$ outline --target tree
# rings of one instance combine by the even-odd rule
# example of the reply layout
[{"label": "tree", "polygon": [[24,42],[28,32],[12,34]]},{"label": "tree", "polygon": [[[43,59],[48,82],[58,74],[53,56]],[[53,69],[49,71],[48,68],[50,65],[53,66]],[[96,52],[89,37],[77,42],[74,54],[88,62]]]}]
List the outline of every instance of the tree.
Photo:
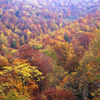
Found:
[{"label": "tree", "polygon": [[9,51],[8,47],[7,47],[3,44],[2,43],[1,48],[2,53],[0,54],[4,54],[3,55],[8,53]]},{"label": "tree", "polygon": [[26,30],[26,34],[25,34],[27,42],[28,42],[31,37],[31,33],[32,34],[30,30]]},{"label": "tree", "polygon": [[86,51],[84,55],[80,61],[80,65],[76,70],[76,72],[73,72],[64,78],[61,84],[62,84],[63,87],[67,88],[69,87],[79,99],[87,100],[85,99],[87,98],[91,99],[95,98],[99,98],[99,92],[100,76],[99,71],[100,73],[100,52],[99,54],[100,50],[100,38],[99,34],[100,35],[98,31],[96,34],[96,36],[93,41],[90,42],[89,51]]},{"label": "tree", "polygon": [[55,53],[54,49],[50,48],[47,48],[42,50],[43,54],[47,55],[48,56],[49,56],[55,60],[57,59],[56,55],[56,51]]},{"label": "tree", "polygon": [[24,45],[25,43],[25,36],[23,35],[20,39],[20,45]]},{"label": "tree", "polygon": [[17,44],[16,40],[14,38],[11,43],[11,47],[14,48]]},{"label": "tree", "polygon": [[44,74],[48,74],[46,73],[50,72],[51,69],[53,65],[53,61],[54,63],[53,59],[48,56],[47,56],[40,52],[35,50],[31,47],[28,45],[23,45],[20,49],[19,47],[18,54],[17,52],[16,56],[22,59],[27,59],[29,63],[33,66],[37,66],[39,71],[40,71]]},{"label": "tree", "polygon": [[51,69],[53,70],[47,74],[48,86],[49,87],[55,87],[59,86],[60,80],[61,82],[63,78],[67,75],[68,75],[68,71],[67,73],[62,66],[55,66]]},{"label": "tree", "polygon": [[68,71],[70,73],[75,71],[75,68],[76,70],[79,65],[79,57],[77,55],[73,55],[73,57],[67,61],[64,67],[66,71]]},{"label": "tree", "polygon": [[33,66],[31,66],[28,62],[27,64],[26,60],[22,60],[16,59],[12,64],[12,66],[10,66],[4,67],[4,71],[0,72],[0,76],[1,78],[0,83],[0,87],[2,87],[2,92],[5,93],[10,91],[11,90],[16,90],[21,95],[23,94],[24,96],[28,96],[27,95],[32,93],[34,90],[35,89],[39,88],[37,87],[39,86],[35,83],[40,81],[45,78],[42,76],[42,71],[41,73],[38,69],[37,71],[37,67]]},{"label": "tree", "polygon": [[53,47],[57,55],[58,61],[58,65],[65,65],[68,60],[72,57],[73,52],[72,45],[67,42],[61,42],[57,41],[54,46],[55,47]]},{"label": "tree", "polygon": [[3,44],[4,44],[6,47],[8,43],[6,35],[5,37],[4,34],[1,34],[0,37],[0,45]]},{"label": "tree", "polygon": [[66,42],[69,42],[69,40],[66,34],[64,37],[64,40],[65,38]]},{"label": "tree", "polygon": [[34,45],[32,46],[34,50],[39,50],[43,48],[43,45],[41,44],[34,43]]},{"label": "tree", "polygon": [[70,90],[62,89],[51,88],[44,90],[41,95],[40,94],[38,98],[35,99],[38,100],[75,100],[75,98],[72,92],[68,91]]},{"label": "tree", "polygon": [[2,56],[1,54],[0,57],[0,70],[4,70],[3,69],[4,66],[8,66],[9,64],[8,59],[7,58]]}]

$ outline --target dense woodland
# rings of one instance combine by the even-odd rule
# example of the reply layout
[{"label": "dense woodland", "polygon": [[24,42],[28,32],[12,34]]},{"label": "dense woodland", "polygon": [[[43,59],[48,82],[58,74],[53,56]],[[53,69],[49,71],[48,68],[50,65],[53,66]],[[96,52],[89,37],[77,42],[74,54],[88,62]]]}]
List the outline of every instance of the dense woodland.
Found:
[{"label": "dense woodland", "polygon": [[0,99],[3,100],[100,100],[100,1],[98,0],[33,0],[32,2],[25,0],[0,0]]}]

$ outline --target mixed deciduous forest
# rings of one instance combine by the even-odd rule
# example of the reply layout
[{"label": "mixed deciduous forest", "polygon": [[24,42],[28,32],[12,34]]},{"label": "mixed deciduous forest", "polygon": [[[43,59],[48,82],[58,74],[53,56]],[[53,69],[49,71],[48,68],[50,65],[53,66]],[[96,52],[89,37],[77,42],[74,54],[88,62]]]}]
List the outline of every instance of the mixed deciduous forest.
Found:
[{"label": "mixed deciduous forest", "polygon": [[0,0],[0,100],[100,100],[100,1],[98,0],[31,0]]}]

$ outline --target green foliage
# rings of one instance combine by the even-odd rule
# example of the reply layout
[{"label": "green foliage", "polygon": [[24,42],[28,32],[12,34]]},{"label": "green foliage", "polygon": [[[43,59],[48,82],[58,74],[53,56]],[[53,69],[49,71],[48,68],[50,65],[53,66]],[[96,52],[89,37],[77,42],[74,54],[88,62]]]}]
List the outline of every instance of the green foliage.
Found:
[{"label": "green foliage", "polygon": [[39,50],[43,48],[43,45],[41,44],[34,44],[33,47],[34,50]]},{"label": "green foliage", "polygon": [[48,81],[49,81],[48,86],[52,86],[50,87],[54,86],[58,86],[60,81],[68,74],[63,68],[62,66],[55,66],[54,68],[53,66],[52,73],[48,73],[47,75]]},{"label": "green foliage", "polygon": [[69,39],[67,35],[65,35],[64,38],[66,41],[67,42],[69,42]]},{"label": "green foliage", "polygon": [[14,40],[16,39],[12,40],[11,45],[12,48],[14,48],[17,44],[16,40]]},{"label": "green foliage", "polygon": [[56,55],[56,51],[55,53],[54,49],[47,49],[49,48],[42,50],[42,51],[44,54],[49,56],[55,60],[57,59]]}]

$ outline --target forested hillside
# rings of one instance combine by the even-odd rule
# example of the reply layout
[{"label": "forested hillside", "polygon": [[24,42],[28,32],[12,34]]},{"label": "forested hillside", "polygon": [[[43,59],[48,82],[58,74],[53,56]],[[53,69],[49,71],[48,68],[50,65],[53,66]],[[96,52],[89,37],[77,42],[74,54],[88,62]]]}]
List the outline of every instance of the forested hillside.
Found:
[{"label": "forested hillside", "polygon": [[0,0],[0,99],[3,100],[100,100],[100,1],[98,0],[33,0],[35,1],[27,0]]}]

